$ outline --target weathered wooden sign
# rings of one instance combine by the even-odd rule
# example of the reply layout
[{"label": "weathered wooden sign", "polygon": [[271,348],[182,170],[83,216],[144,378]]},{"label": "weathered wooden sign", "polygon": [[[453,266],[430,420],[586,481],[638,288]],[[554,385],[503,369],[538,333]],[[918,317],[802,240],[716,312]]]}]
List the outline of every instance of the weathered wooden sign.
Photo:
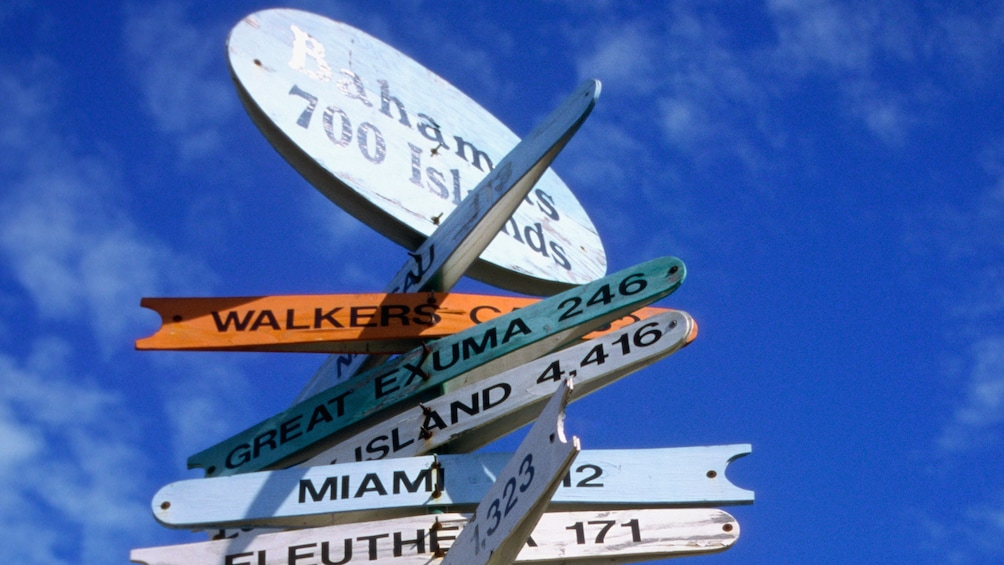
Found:
[{"label": "weathered wooden sign", "polygon": [[[306,295],[211,298],[144,298],[140,305],[158,312],[163,326],[153,335],[136,341],[136,349],[143,350],[268,351],[304,352],[401,353],[421,345],[423,340],[445,337],[537,302],[535,298],[447,293],[367,294]],[[583,337],[589,339],[668,310],[661,308],[644,308],[610,324],[604,331],[593,332]]]},{"label": "weathered wooden sign", "polygon": [[598,338],[551,353],[526,364],[471,383],[463,375],[448,382],[449,392],[379,421],[368,421],[366,429],[337,442],[328,449],[306,461],[304,465],[324,465],[341,462],[424,455],[447,445],[453,454],[473,451],[521,427],[531,421],[564,378],[572,378],[575,385],[572,397],[574,401],[674,352],[687,345],[697,336],[697,325],[689,315],[680,311],[671,311],[636,323]]},{"label": "weathered wooden sign", "polygon": [[[448,291],[493,240],[508,217],[512,216],[542,173],[590,112],[598,95],[599,84],[595,81],[586,81],[548,116],[527,138],[521,141],[477,186],[421,245],[404,264],[386,288],[387,292],[432,291]],[[344,355],[331,356],[314,375],[295,400],[299,402],[379,363],[383,359]],[[542,292],[543,286],[535,291]]]},{"label": "weathered wooden sign", "polygon": [[443,561],[443,565],[508,565],[513,562],[527,540],[580,450],[579,439],[573,436],[570,441],[566,440],[564,428],[564,410],[569,400],[573,386],[571,380],[565,380],[564,385],[555,392],[517,449],[498,474],[475,510],[467,526],[459,535]]},{"label": "weathered wooden sign", "polygon": [[[272,9],[253,13],[233,28],[227,42],[230,70],[249,115],[277,150],[323,194],[350,213],[408,249],[416,249],[461,202],[469,191],[493,168],[503,169],[503,175],[523,176],[514,162],[511,171],[502,158],[520,141],[514,133],[459,90],[392,47],[351,26],[313,14],[289,9]],[[544,176],[513,215],[500,218],[501,232],[469,274],[495,285],[529,294],[551,293],[604,276],[606,265],[602,244],[591,221],[573,195],[553,172],[544,173],[547,163],[535,174]]]},{"label": "weathered wooden sign", "polygon": [[[461,512],[471,512],[502,472],[504,465],[514,457],[511,453],[480,453],[413,457],[242,474],[228,477],[186,480],[168,484],[153,496],[152,509],[157,521],[171,528],[197,529],[320,526],[390,518],[442,509]],[[725,475],[728,464],[751,451],[749,444],[735,445],[627,450],[581,450],[550,500],[549,511],[639,507],[715,506],[753,503],[754,493],[731,484]]]},{"label": "weathered wooden sign", "polygon": [[[190,544],[134,549],[130,554],[131,562],[149,565],[298,565],[327,564],[352,565],[438,565],[467,524],[467,515],[448,513],[289,531]],[[712,553],[729,549],[739,537],[740,528],[735,518],[718,509],[695,508],[691,509],[646,509],[575,512],[548,512],[542,515],[514,562],[522,565],[567,564],[615,564]]]},{"label": "weathered wooden sign", "polygon": [[466,373],[470,379],[480,379],[529,361],[577,339],[597,327],[670,294],[679,286],[685,275],[684,265],[678,258],[664,257],[630,268],[554,296],[405,354],[312,397],[260,423],[189,458],[188,466],[205,468],[207,476],[220,476],[292,465],[309,458],[330,446],[332,435],[347,428],[422,392]]}]

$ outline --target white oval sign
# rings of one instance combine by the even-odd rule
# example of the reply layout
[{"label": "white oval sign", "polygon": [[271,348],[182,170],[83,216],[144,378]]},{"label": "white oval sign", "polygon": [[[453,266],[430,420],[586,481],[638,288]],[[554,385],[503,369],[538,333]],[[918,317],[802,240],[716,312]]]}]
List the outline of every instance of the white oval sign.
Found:
[{"label": "white oval sign", "polygon": [[[446,81],[393,48],[351,26],[310,13],[288,9],[270,9],[247,16],[231,32],[228,42],[229,65],[246,110],[270,142],[300,173],[333,202],[395,242],[413,251],[504,156],[518,143],[519,138],[491,114]],[[606,257],[596,229],[576,198],[553,171],[548,170],[468,273],[498,287],[531,294],[549,294],[602,277],[606,271]]]}]

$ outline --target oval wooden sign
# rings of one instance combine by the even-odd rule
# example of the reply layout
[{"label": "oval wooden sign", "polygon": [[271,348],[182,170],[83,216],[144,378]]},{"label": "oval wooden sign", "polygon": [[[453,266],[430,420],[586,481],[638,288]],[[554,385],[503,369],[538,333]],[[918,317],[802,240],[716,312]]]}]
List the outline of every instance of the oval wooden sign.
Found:
[{"label": "oval wooden sign", "polygon": [[[231,32],[228,42],[228,60],[237,89],[250,116],[275,148],[325,196],[390,239],[414,251],[474,187],[518,143],[519,138],[489,112],[441,78],[392,47],[351,26],[310,13],[289,9],[270,9],[247,16]],[[468,273],[498,287],[531,294],[549,294],[602,277],[606,270],[605,252],[595,227],[569,188],[549,169]]]}]

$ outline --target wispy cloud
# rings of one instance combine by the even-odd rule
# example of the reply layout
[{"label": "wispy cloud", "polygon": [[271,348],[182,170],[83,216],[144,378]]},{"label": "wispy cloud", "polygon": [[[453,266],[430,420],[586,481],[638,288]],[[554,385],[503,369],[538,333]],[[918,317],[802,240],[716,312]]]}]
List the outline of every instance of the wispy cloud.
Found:
[{"label": "wispy cloud", "polygon": [[142,473],[137,473],[144,459],[139,434],[143,424],[131,414],[122,396],[95,385],[69,361],[75,353],[65,340],[48,338],[36,341],[30,354],[22,361],[0,352],[0,373],[5,383],[0,389],[0,436],[12,443],[5,443],[5,456],[0,461],[0,478],[5,486],[0,497],[0,518],[7,525],[0,534],[6,559],[19,563],[104,563],[120,561],[129,540],[143,539],[142,521],[149,516]]},{"label": "wispy cloud", "polygon": [[173,3],[158,2],[153,4],[133,4],[128,7],[124,35],[125,46],[144,97],[146,108],[161,131],[175,138],[180,156],[186,161],[203,160],[217,153],[223,146],[223,125],[237,114],[238,105],[225,65],[225,48],[221,38],[226,36],[226,27],[200,28],[188,18],[183,6]]}]

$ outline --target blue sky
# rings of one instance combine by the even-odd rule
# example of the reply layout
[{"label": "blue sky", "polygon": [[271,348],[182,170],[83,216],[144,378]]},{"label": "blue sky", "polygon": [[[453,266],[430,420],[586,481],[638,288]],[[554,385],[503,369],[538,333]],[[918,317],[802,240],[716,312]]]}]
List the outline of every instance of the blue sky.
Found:
[{"label": "blue sky", "polygon": [[[729,509],[741,522],[741,539],[724,554],[694,558],[706,563],[998,563],[1004,560],[1004,93],[1004,3],[833,0],[483,3],[414,0],[406,2],[293,2],[288,4],[349,23],[393,45],[456,85],[522,136],[587,77],[604,82],[598,106],[553,166],[590,214],[605,244],[610,273],[665,254],[685,260],[689,278],[659,305],[687,310],[699,321],[701,334],[689,348],[569,407],[567,429],[587,448],[630,448],[752,443],[753,454],[730,465],[730,480],[757,493],[755,505]],[[273,5],[254,2],[42,2],[15,0],[0,7],[0,493],[0,553],[9,563],[127,563],[129,548],[203,539],[157,526],[149,511],[150,496],[167,482],[198,476],[184,469],[186,457],[286,407],[323,359],[318,355],[136,352],[132,342],[156,330],[157,316],[138,307],[143,296],[222,296],[379,291],[398,269],[406,253],[332,205],[278,156],[242,110],[227,71],[223,41],[242,16]],[[488,293],[491,288],[465,279],[456,289]],[[513,449],[518,438],[506,438],[497,449]]]}]

